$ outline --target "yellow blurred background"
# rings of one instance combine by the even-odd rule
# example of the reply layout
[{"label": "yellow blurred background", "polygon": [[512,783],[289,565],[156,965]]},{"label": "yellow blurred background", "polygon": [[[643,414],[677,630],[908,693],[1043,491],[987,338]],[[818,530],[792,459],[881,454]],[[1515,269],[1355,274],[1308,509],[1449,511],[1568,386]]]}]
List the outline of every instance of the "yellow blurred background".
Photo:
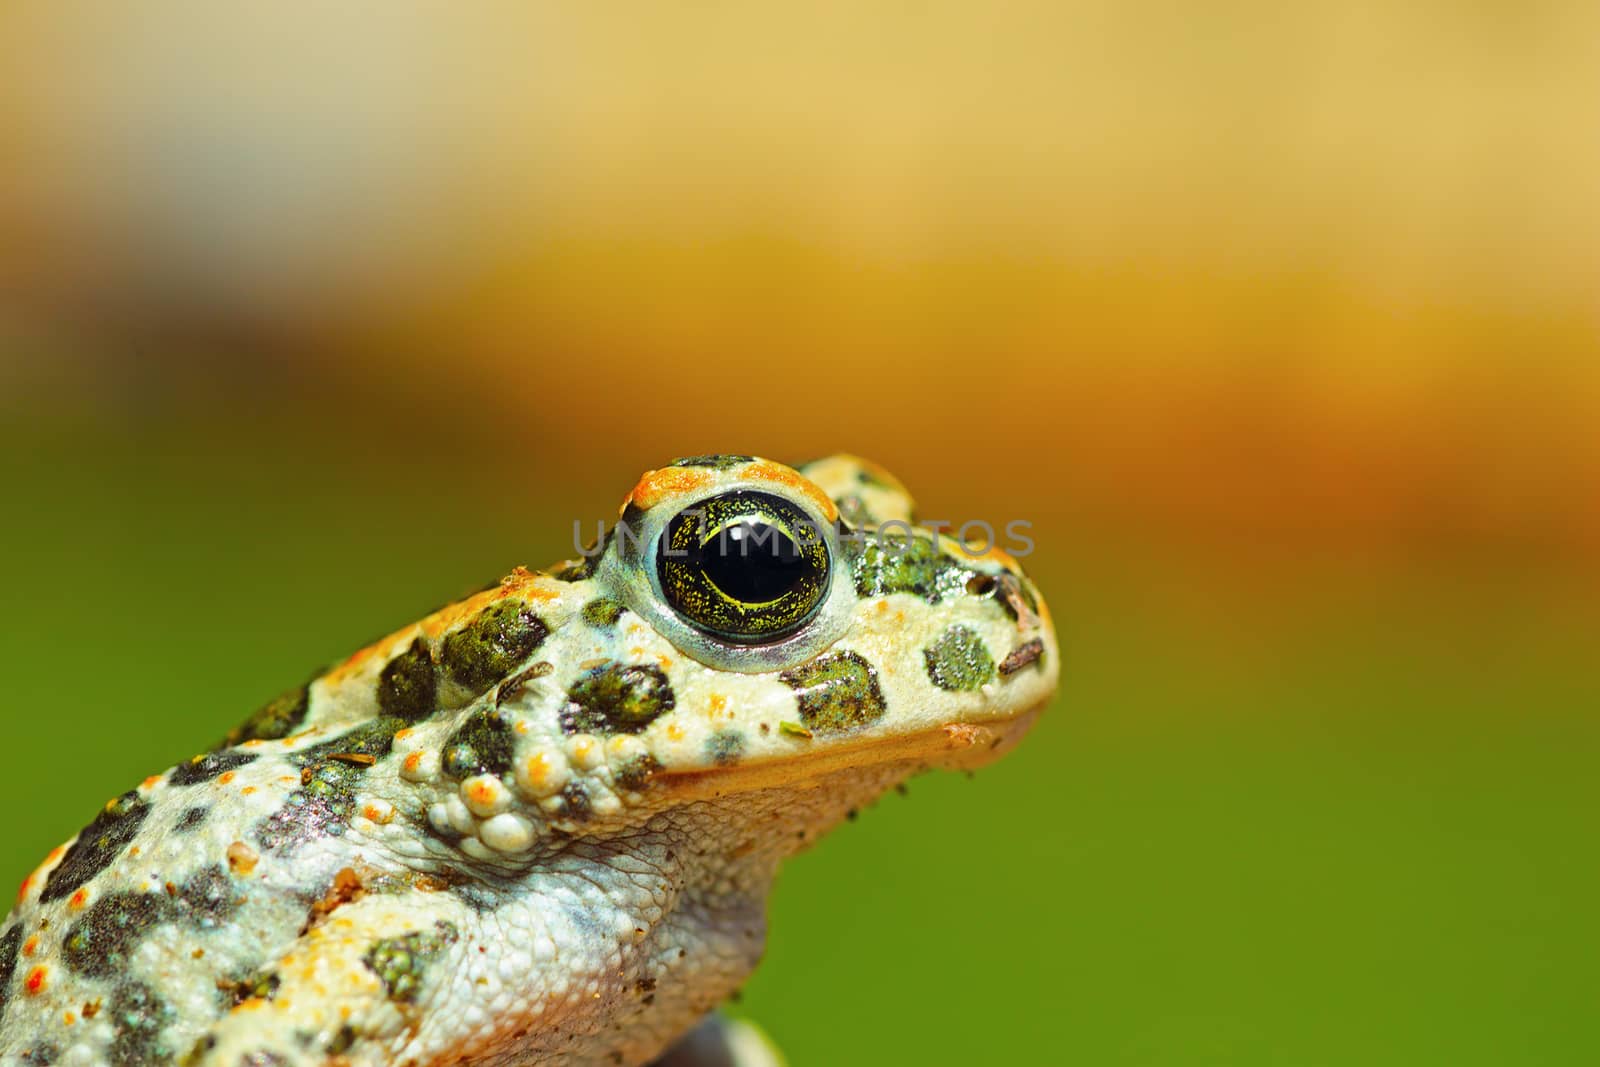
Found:
[{"label": "yellow blurred background", "polygon": [[0,626],[15,756],[4,799],[18,807],[0,875],[18,878],[109,795],[194,749],[305,670],[509,566],[570,556],[571,520],[605,518],[638,472],[681,454],[739,450],[795,461],[842,448],[874,457],[902,476],[931,516],[1035,523],[1033,569],[1061,621],[1067,660],[1062,698],[1021,753],[976,779],[920,782],[793,865],[778,889],[771,956],[740,1007],[766,1021],[799,1063],[1056,1061],[1096,1063],[1587,1063],[1600,1054],[1596,828],[1600,603],[1600,6],[1578,3],[1013,3],[216,5],[167,1],[138,5],[14,2],[0,11],[0,451],[8,499],[0,576],[12,609]]}]

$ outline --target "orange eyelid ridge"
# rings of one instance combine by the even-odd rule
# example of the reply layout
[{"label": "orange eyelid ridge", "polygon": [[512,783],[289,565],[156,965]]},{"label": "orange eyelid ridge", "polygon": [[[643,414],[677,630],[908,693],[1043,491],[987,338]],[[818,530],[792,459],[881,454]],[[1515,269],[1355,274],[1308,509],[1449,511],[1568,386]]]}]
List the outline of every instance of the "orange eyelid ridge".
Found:
[{"label": "orange eyelid ridge", "polygon": [[630,504],[647,511],[669,496],[697,491],[711,485],[714,477],[710,471],[693,468],[669,467],[663,469],[647,471],[629,493],[619,508],[619,514],[624,513]]},{"label": "orange eyelid ridge", "polygon": [[792,468],[767,460],[759,460],[741,469],[740,473],[743,478],[780,485],[800,493],[812,501],[829,523],[836,521],[838,514],[834,501],[814,483]]}]

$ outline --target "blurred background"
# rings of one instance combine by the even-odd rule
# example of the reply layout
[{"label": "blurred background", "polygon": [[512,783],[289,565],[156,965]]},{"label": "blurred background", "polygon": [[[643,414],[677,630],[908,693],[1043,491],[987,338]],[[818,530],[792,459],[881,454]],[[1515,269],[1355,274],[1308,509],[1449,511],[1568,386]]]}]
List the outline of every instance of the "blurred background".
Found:
[{"label": "blurred background", "polygon": [[571,521],[607,518],[639,472],[679,455],[736,450],[796,461],[843,448],[879,459],[911,486],[929,516],[1034,523],[1034,572],[1063,631],[1064,690],[1025,747],[979,776],[922,778],[790,865],[777,889],[769,957],[736,1006],[766,1023],[797,1064],[1079,1062],[1089,1064],[1583,1064],[1600,1057],[1600,676],[1600,6],[1563,0],[1384,3],[1009,3],[216,5],[13,3],[0,12],[0,591],[8,820],[0,876],[13,884],[111,795],[207,745],[244,713],[322,663],[507,569],[571,556]]}]

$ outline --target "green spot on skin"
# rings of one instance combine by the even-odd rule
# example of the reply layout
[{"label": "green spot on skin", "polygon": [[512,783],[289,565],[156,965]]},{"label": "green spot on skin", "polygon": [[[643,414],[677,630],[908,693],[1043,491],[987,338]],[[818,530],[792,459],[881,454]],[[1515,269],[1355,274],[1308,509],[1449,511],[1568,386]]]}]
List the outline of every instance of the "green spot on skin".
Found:
[{"label": "green spot on skin", "polygon": [[240,905],[240,898],[230,878],[220,865],[213,865],[198,872],[185,881],[175,898],[176,918],[203,931],[223,926]]},{"label": "green spot on skin", "polygon": [[855,651],[844,651],[825,655],[781,674],[780,679],[795,690],[801,719],[807,728],[820,733],[845,731],[871,723],[886,714],[886,705],[873,667]]},{"label": "green spot on skin", "polygon": [[981,638],[970,628],[954,624],[936,641],[923,650],[929,679],[937,686],[948,691],[973,691],[995,678],[994,662]]},{"label": "green spot on skin", "polygon": [[275,972],[266,972],[261,974],[244,984],[244,991],[247,998],[256,998],[266,1000],[274,999],[281,984],[281,977]]},{"label": "green spot on skin", "polygon": [[62,945],[62,962],[74,973],[96,977],[122,976],[142,940],[152,929],[165,923],[179,923],[203,930],[219,928],[234,916],[241,899],[221,866],[213,865],[194,874],[173,892],[117,892],[98,898],[68,930]]},{"label": "green spot on skin", "polygon": [[441,650],[441,664],[453,680],[475,694],[481,694],[512,671],[539,647],[548,635],[548,627],[523,603],[513,598],[505,598],[487,607],[465,626],[451,633],[444,639]]},{"label": "green spot on skin", "polygon": [[563,802],[561,814],[574,821],[585,821],[592,813],[592,800],[586,789],[578,781],[567,785],[560,795]]},{"label": "green spot on skin", "polygon": [[606,598],[600,598],[587,603],[582,610],[581,616],[588,625],[602,629],[608,629],[616,623],[624,609],[617,601]]},{"label": "green spot on skin", "polygon": [[413,1003],[419,993],[427,966],[458,940],[459,933],[455,925],[439,920],[432,931],[414,931],[399,937],[382,940],[374,944],[364,957],[364,963],[383,982],[389,999],[401,1003]]},{"label": "green spot on skin", "polygon": [[484,773],[505,774],[512,762],[514,738],[510,717],[496,708],[474,712],[450,737],[443,747],[442,767],[446,774],[458,780]]},{"label": "green spot on skin", "polygon": [[372,720],[330,740],[292,754],[290,760],[302,768],[302,787],[289,795],[283,807],[263,820],[255,836],[266,849],[293,848],[315,838],[343,835],[354,810],[356,787],[373,764],[349,757],[371,757],[374,762],[390,754],[395,733],[408,723],[404,718],[391,717]]},{"label": "green spot on skin", "polygon": [[436,708],[437,685],[434,665],[426,643],[418,637],[409,648],[386,664],[379,676],[377,693],[379,705],[384,715],[397,717],[414,722],[431,715]]},{"label": "green spot on skin", "polygon": [[105,1013],[113,1028],[115,1036],[108,1050],[109,1061],[114,1064],[151,1064],[169,1061],[173,1054],[161,1041],[161,1036],[177,1016],[170,1005],[145,984],[135,981],[126,981],[116,987]]},{"label": "green spot on skin", "polygon": [[865,597],[909,592],[931,603],[964,592],[967,579],[976,572],[938,549],[930,538],[918,536],[908,538],[901,534],[868,532],[858,539],[846,541],[846,550],[852,553],[851,568],[858,595]]},{"label": "green spot on skin", "polygon": [[357,1037],[355,1029],[350,1024],[341,1027],[327,1047],[326,1052],[331,1056],[337,1056],[349,1051],[355,1045]]},{"label": "green spot on skin", "polygon": [[274,740],[289,736],[305,721],[309,707],[309,685],[304,685],[279,696],[265,705],[228,733],[220,747],[231,747],[251,739]]},{"label": "green spot on skin", "polygon": [[23,938],[23,927],[20,922],[13,925],[0,940],[0,1022],[3,1022],[10,994],[11,980],[15,971]]},{"label": "green spot on skin", "polygon": [[176,907],[165,893],[123,893],[111,894],[97,899],[83,916],[67,932],[62,945],[62,958],[67,968],[75,973],[97,977],[108,977],[125,973],[134,950],[151,928],[176,918]]},{"label": "green spot on skin", "polygon": [[730,765],[737,762],[744,752],[745,744],[744,735],[737,730],[718,730],[707,740],[707,755],[712,763],[721,766]]},{"label": "green spot on skin", "polygon": [[588,670],[576,680],[569,690],[569,701],[560,714],[561,723],[566,732],[638,733],[659,716],[673,709],[676,700],[664,673],[655,665],[628,665],[613,662]]},{"label": "green spot on skin", "polygon": [[83,829],[58,866],[53,870],[40,895],[40,901],[45,902],[67,897],[99,875],[117,859],[133,840],[150,811],[150,805],[134,790],[115,799],[103,809],[93,822]]},{"label": "green spot on skin", "polygon": [[622,790],[637,791],[647,784],[651,777],[661,769],[661,763],[652,755],[646,753],[624,759],[615,769],[613,773],[614,782]]}]

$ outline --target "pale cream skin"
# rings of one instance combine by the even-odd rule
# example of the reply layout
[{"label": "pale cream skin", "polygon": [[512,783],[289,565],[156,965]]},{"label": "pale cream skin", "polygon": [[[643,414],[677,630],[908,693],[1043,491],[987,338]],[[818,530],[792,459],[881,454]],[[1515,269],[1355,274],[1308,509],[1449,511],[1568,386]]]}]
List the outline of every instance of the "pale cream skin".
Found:
[{"label": "pale cream skin", "polygon": [[[805,625],[782,641],[752,646],[699,632],[667,604],[650,555],[613,540],[593,564],[512,576],[350,657],[208,759],[150,779],[31,876],[0,934],[0,1063],[45,1048],[58,1064],[147,1062],[169,1057],[199,1064],[648,1064],[678,1042],[745,980],[762,955],[766,896],[781,861],[883,791],[923,768],[976,766],[1010,749],[1055,692],[1059,658],[1048,610],[1014,562],[997,551],[974,559],[952,541],[923,533],[923,563],[907,567],[831,539],[827,588]],[[767,461],[722,457],[647,473],[628,498],[630,518],[657,525],[697,500],[748,488],[779,498],[831,532],[841,509],[857,528],[912,516],[911,499],[891,477],[856,457],[831,457],[796,471]],[[744,1065],[772,1061],[748,1034],[702,1031]]]}]

